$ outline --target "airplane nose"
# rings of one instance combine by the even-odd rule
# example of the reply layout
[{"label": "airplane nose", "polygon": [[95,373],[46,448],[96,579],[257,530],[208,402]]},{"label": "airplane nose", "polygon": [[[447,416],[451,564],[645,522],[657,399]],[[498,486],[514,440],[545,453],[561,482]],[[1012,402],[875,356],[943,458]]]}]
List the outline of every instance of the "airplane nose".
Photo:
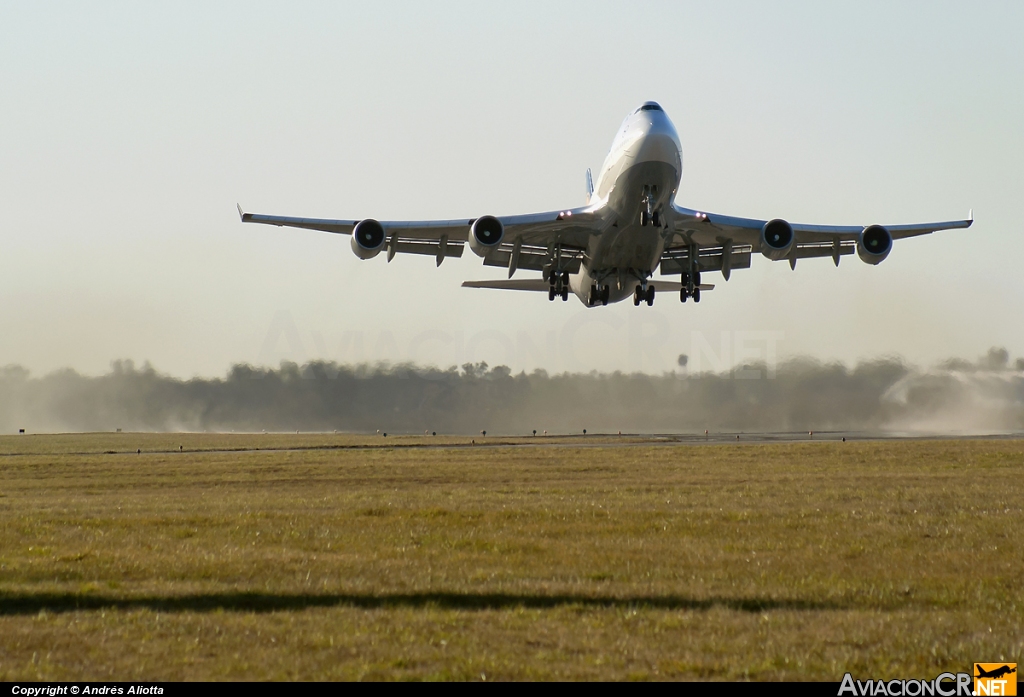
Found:
[{"label": "airplane nose", "polygon": [[644,137],[638,142],[640,146],[636,154],[637,158],[642,161],[658,161],[678,165],[680,157],[678,140],[672,127],[665,128],[663,124],[649,124],[645,131]]},{"label": "airplane nose", "polygon": [[665,136],[677,140],[677,135],[674,126],[671,121],[664,112],[658,111],[651,111],[649,112],[643,112],[641,118],[637,119],[636,128],[646,136]]}]

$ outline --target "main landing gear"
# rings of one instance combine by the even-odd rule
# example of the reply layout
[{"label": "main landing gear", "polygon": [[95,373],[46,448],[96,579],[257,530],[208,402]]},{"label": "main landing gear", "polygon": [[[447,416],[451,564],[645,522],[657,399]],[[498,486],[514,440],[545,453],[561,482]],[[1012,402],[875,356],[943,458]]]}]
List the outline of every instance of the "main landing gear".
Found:
[{"label": "main landing gear", "polygon": [[561,297],[562,301],[567,301],[569,289],[569,275],[568,271],[564,271],[560,272],[556,270],[552,270],[549,275],[549,301],[553,301],[557,297]]},{"label": "main landing gear", "polygon": [[608,304],[610,296],[610,286],[606,285],[598,286],[595,283],[591,288],[589,299],[589,304],[593,306],[599,303],[605,306]]},{"label": "main landing gear", "polygon": [[642,285],[637,285],[634,292],[633,300],[635,306],[639,306],[641,302],[646,302],[648,306],[653,306],[655,297],[655,287],[652,285],[647,285],[645,289]]},{"label": "main landing gear", "polygon": [[684,273],[682,276],[682,282],[683,286],[680,292],[680,300],[685,303],[688,297],[692,297],[695,303],[700,301],[700,272],[693,273],[695,274]]}]

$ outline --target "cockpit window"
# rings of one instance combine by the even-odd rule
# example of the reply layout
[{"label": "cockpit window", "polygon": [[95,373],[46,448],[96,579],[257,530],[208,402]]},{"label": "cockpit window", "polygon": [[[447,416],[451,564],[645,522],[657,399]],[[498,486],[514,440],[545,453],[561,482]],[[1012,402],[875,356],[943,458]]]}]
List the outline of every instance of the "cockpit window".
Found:
[{"label": "cockpit window", "polygon": [[633,113],[638,113],[642,111],[663,111],[661,106],[655,102],[646,102]]}]

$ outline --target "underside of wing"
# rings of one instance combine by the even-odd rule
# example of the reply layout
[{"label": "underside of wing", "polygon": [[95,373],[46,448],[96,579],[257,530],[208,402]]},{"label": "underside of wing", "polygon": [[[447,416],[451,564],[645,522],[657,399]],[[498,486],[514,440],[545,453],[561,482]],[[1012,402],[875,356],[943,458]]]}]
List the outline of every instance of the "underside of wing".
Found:
[{"label": "underside of wing", "polygon": [[[551,265],[556,255],[565,258],[559,268],[576,271],[591,236],[601,230],[602,220],[590,208],[579,208],[525,215],[486,217],[499,223],[499,232],[492,243],[474,247],[486,265],[507,267],[513,272],[517,268],[541,270]],[[354,235],[353,248],[357,255],[364,259],[386,250],[389,262],[397,252],[435,256],[439,265],[448,256],[460,257],[474,230],[474,224],[482,218],[418,221],[380,221],[374,220],[305,218],[247,213],[238,206],[242,222],[321,231],[330,233]],[[366,236],[357,231],[364,229]]]},{"label": "underside of wing", "polygon": [[[737,243],[759,246],[761,232],[768,221],[715,214],[676,206],[672,232],[676,233],[674,243],[685,243],[692,240],[700,243],[706,241],[712,243],[720,238],[730,239]],[[876,224],[844,226],[789,223],[799,243],[831,242],[838,238],[842,241],[856,241],[863,230]],[[968,219],[928,223],[893,225],[881,225],[891,234],[893,239],[901,239],[949,229],[969,228],[973,222],[973,211]]]},{"label": "underside of wing", "polygon": [[660,269],[663,274],[721,271],[727,280],[732,269],[749,268],[753,253],[762,253],[772,260],[787,260],[794,269],[798,258],[831,257],[838,266],[840,257],[857,253],[868,263],[877,264],[889,253],[892,241],[947,229],[968,228],[973,222],[973,211],[968,219],[942,222],[904,225],[831,226],[827,225],[792,224],[780,219],[768,221],[707,213],[687,208],[674,207],[675,216],[668,232]]},{"label": "underside of wing", "polygon": [[[443,235],[447,235],[451,241],[465,241],[467,232],[472,222],[471,218],[455,220],[409,221],[392,221],[380,222],[386,231],[398,231],[403,239],[437,240]],[[338,234],[352,234],[360,219],[332,219],[306,218],[245,213],[239,204],[238,209],[242,222],[255,223],[320,231]]]}]

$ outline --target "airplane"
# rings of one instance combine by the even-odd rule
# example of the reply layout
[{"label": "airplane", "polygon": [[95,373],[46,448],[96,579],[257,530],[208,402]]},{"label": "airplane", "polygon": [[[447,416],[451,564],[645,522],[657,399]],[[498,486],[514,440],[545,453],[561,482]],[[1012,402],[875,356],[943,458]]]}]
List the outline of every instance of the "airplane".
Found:
[{"label": "airplane", "polygon": [[986,671],[978,666],[978,674],[973,677],[980,678],[992,678],[996,679],[1016,672],[1016,667],[1012,668],[1008,665],[1004,665],[990,671]]},{"label": "airplane", "polygon": [[[749,268],[755,251],[774,261],[787,261],[794,270],[798,259],[830,256],[838,267],[841,256],[857,254],[863,262],[876,266],[888,256],[895,240],[947,229],[968,228],[973,222],[973,209],[966,220],[904,225],[861,225],[845,226],[794,224],[780,218],[761,220],[724,215],[677,206],[675,200],[682,176],[682,147],[673,123],[659,104],[651,100],[637,107],[622,123],[595,183],[589,168],[586,173],[586,206],[533,214],[422,221],[380,221],[371,218],[338,220],[277,216],[247,213],[238,205],[241,221],[351,235],[351,247],[356,256],[365,260],[384,252],[389,263],[398,252],[434,256],[438,267],[447,257],[461,257],[466,246],[483,259],[483,265],[508,268],[508,280],[465,281],[463,287],[547,292],[549,301],[575,294],[587,307],[603,306],[632,297],[634,305],[653,305],[656,291],[679,292],[681,302],[701,300],[701,292],[715,288],[701,281],[703,272],[720,272],[727,282],[733,270]],[[519,269],[543,272],[541,278],[512,279]],[[657,269],[662,276],[679,276],[679,282],[653,275]]]}]

